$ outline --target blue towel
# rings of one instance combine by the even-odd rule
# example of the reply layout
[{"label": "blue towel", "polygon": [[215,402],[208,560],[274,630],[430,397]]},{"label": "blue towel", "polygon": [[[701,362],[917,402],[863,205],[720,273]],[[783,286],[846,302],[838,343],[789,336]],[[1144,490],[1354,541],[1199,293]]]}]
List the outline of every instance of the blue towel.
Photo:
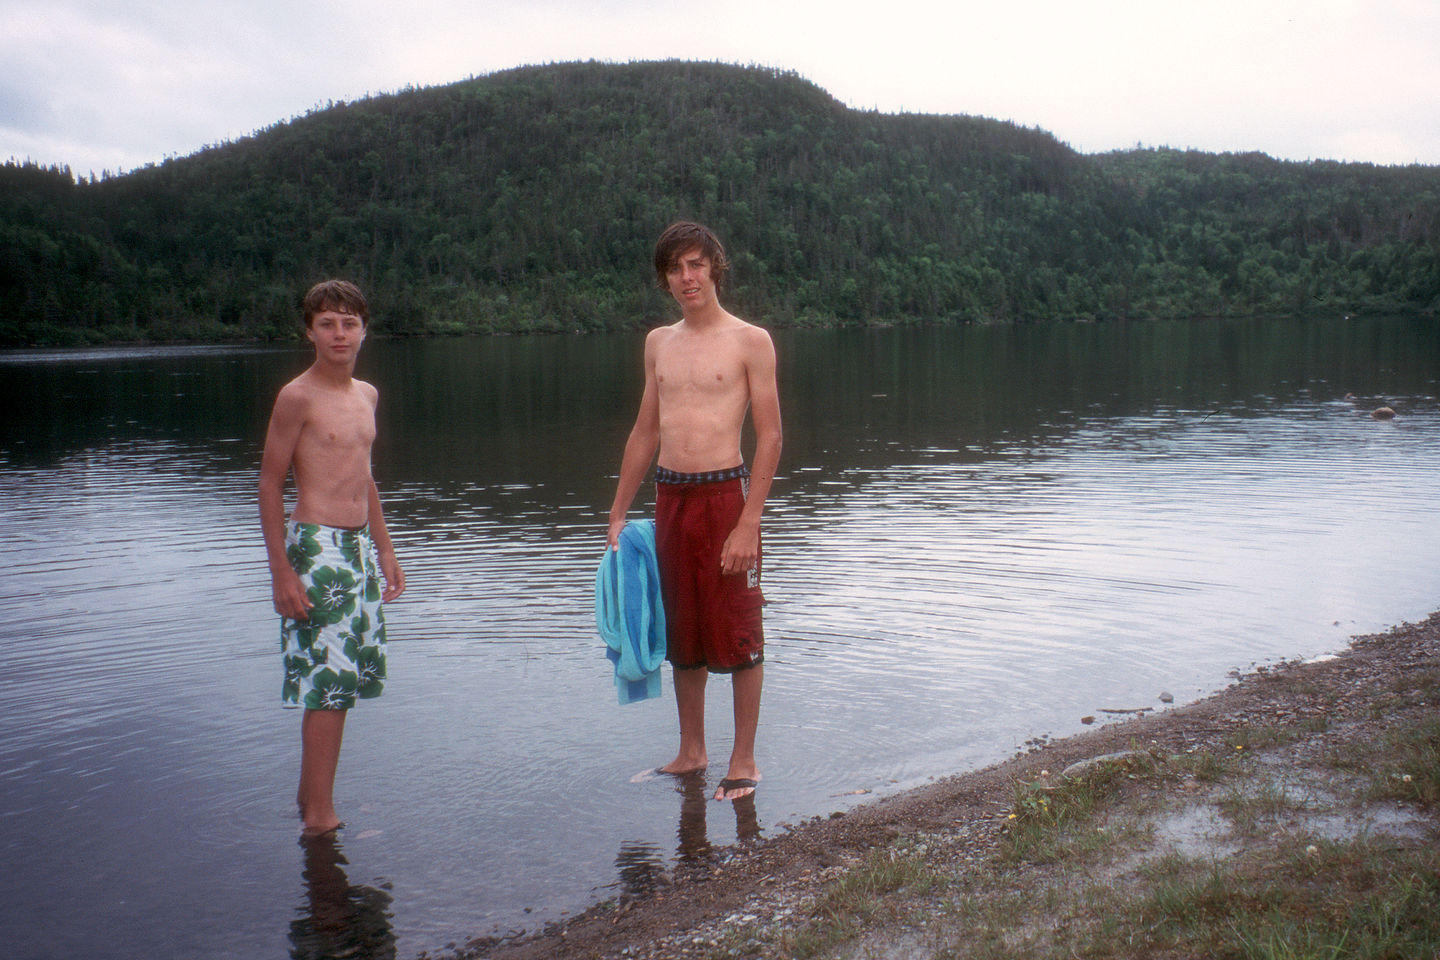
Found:
[{"label": "blue towel", "polygon": [[666,655],[666,630],[655,543],[654,521],[640,520],[627,523],[618,539],[617,549],[606,551],[596,575],[595,608],[597,627],[607,646],[606,655],[613,664],[619,703],[623,705],[660,696],[660,667]]}]

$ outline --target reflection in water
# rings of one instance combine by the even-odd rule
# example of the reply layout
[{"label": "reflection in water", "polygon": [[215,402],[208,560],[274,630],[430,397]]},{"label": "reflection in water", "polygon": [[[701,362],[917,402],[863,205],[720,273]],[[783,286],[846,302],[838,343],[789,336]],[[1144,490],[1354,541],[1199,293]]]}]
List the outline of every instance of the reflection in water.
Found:
[{"label": "reflection in water", "polygon": [[[707,813],[712,802],[703,771],[676,777],[675,791],[681,798],[677,836],[677,862],[691,866],[707,862],[716,851],[707,834]],[[665,861],[658,844],[631,840],[623,842],[615,861],[622,899],[648,896],[665,882]],[[754,793],[731,801],[735,819],[735,836],[742,842],[757,840],[761,835]]]},{"label": "reflection in water", "polygon": [[334,832],[314,837],[302,837],[299,842],[304,852],[303,877],[307,900],[297,910],[299,915],[290,925],[291,957],[300,960],[329,960],[333,958],[354,958],[358,960],[378,960],[397,957],[396,937],[392,927],[391,894],[375,887],[351,884],[341,866],[348,865]]},{"label": "reflection in water", "polygon": [[704,859],[710,855],[712,848],[707,836],[706,822],[707,806],[707,789],[703,773],[698,771],[681,777],[676,789],[681,795],[677,854],[680,861],[695,861]]},{"label": "reflection in water", "polygon": [[760,839],[761,831],[756,808],[756,794],[752,793],[736,799],[732,803],[736,818],[736,834],[738,839],[743,842],[754,841]]},{"label": "reflection in water", "polygon": [[642,841],[623,841],[615,861],[622,899],[646,897],[663,883],[664,869],[663,855],[657,845]]},{"label": "reflection in water", "polygon": [[[681,862],[692,862],[705,859],[715,851],[707,836],[707,812],[711,803],[711,793],[702,771],[680,777],[676,792],[681,795],[677,856]],[[735,817],[735,837],[742,842],[758,839],[761,833],[755,803],[755,793],[730,801]]]}]

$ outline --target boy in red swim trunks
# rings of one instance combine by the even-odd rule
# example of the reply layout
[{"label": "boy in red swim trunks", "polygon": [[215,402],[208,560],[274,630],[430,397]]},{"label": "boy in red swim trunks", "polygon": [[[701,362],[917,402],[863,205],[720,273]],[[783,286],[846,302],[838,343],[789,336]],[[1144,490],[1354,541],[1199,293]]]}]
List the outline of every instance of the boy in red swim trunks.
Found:
[{"label": "boy in red swim trunks", "polygon": [[[657,451],[656,539],[667,624],[667,657],[673,665],[680,734],[679,752],[660,771],[677,775],[705,768],[708,762],[704,731],[704,691],[709,672],[732,673],[735,739],[726,774],[716,790],[716,800],[733,800],[753,793],[760,777],[754,754],[763,672],[760,517],[777,468],[782,442],[774,347],[768,332],[726,312],[717,296],[729,265],[719,239],[700,223],[680,222],[668,227],[655,246],[656,281],[681,305],[682,321],[650,331],[644,349],[645,384],[637,418],[626,445],[609,522],[608,544],[613,549],[626,522],[626,513]],[[741,433],[747,410],[757,437],[752,467],[746,468],[741,453]]]}]

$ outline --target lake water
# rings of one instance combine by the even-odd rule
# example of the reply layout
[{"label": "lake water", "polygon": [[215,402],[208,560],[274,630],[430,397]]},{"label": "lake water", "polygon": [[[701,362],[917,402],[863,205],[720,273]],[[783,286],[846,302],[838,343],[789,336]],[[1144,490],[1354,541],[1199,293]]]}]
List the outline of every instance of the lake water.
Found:
[{"label": "lake water", "polygon": [[[359,372],[382,390],[375,469],[410,588],[389,611],[391,679],[383,696],[352,711],[338,775],[337,804],[348,825],[335,847],[302,848],[294,812],[300,715],[279,708],[278,636],[256,517],[255,484],[265,423],[276,389],[309,362],[303,347],[136,348],[0,354],[0,569],[0,864],[0,923],[9,957],[158,957],[410,956],[473,936],[531,929],[717,849],[937,777],[1005,759],[1033,737],[1071,735],[1087,714],[1192,701],[1224,686],[1237,667],[1339,651],[1351,636],[1422,617],[1439,606],[1440,336],[1435,321],[1339,319],[777,333],[786,450],[766,518],[767,668],[759,754],[766,778],[752,805],[711,803],[665,777],[632,784],[633,774],[670,758],[675,738],[672,696],[620,707],[592,620],[593,578],[620,453],[639,394],[639,335],[367,343]],[[730,744],[729,681],[713,677],[709,693],[712,792]],[[1390,422],[1368,416],[1382,402],[1399,412]]]}]

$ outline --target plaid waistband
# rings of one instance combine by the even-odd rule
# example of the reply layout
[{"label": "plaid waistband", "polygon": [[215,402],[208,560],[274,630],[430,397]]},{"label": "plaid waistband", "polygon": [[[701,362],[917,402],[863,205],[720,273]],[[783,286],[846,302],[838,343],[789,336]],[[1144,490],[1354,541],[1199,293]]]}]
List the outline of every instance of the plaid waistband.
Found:
[{"label": "plaid waistband", "polygon": [[720,470],[695,473],[684,473],[657,466],[655,473],[655,482],[661,484],[698,484],[713,483],[748,478],[751,472],[744,463],[735,467]]}]

